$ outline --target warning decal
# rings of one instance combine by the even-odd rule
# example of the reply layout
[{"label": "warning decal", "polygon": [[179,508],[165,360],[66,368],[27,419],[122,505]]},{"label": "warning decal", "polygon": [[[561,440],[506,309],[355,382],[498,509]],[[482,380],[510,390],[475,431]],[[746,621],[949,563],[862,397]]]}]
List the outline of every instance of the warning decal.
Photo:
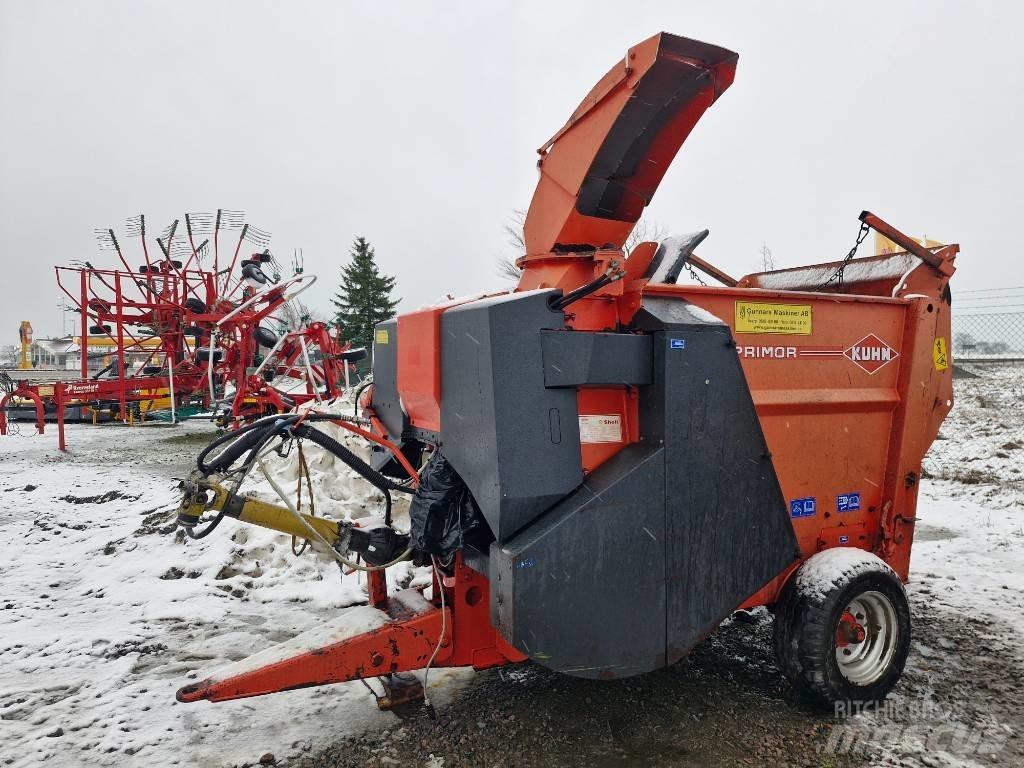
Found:
[{"label": "warning decal", "polygon": [[377,329],[375,333],[374,339],[375,343],[381,345],[389,343],[389,333],[387,329]]},{"label": "warning decal", "polygon": [[617,443],[622,442],[622,435],[621,416],[617,414],[610,414],[606,415],[579,415],[579,421],[580,443]]},{"label": "warning decal", "polygon": [[932,352],[934,365],[936,371],[942,371],[948,368],[948,356],[946,344],[944,337],[937,337],[934,343]]},{"label": "warning decal", "polygon": [[737,301],[735,307],[735,332],[757,334],[804,335],[810,335],[812,331],[812,305],[779,304]]}]

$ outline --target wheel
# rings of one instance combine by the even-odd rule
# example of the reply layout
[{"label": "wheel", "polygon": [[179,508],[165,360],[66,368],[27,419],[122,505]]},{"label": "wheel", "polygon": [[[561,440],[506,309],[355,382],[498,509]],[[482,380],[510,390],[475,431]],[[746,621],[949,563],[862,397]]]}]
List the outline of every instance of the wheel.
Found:
[{"label": "wheel", "polygon": [[106,334],[110,334],[111,330],[111,325],[93,325],[89,327],[89,333],[95,335]]},{"label": "wheel", "polygon": [[205,314],[207,311],[207,305],[199,299],[194,297],[188,297],[183,303],[184,307],[191,312],[198,314]]},{"label": "wheel", "polygon": [[355,362],[363,360],[368,356],[367,348],[363,347],[355,348],[344,351],[339,354],[340,359],[347,362]]},{"label": "wheel", "polygon": [[910,613],[905,591],[899,578],[886,563],[873,554],[855,548],[834,548],[814,555],[805,562],[788,582],[776,606],[774,643],[776,658],[780,669],[798,691],[823,704],[863,705],[884,699],[900,679],[909,652],[911,629]]},{"label": "wheel", "polygon": [[143,375],[148,376],[154,376],[159,374],[163,370],[162,366],[156,365],[150,366],[145,366],[142,370]]},{"label": "wheel", "polygon": [[[199,347],[196,352],[195,356],[195,360],[204,362],[209,361],[211,357],[211,350],[207,347]],[[212,362],[217,363],[223,359],[223,349],[218,348],[212,352]]]},{"label": "wheel", "polygon": [[242,268],[241,273],[244,280],[253,287],[257,288],[267,284],[268,279],[261,269],[253,263],[249,263]]},{"label": "wheel", "polygon": [[273,348],[277,343],[279,338],[275,332],[270,329],[260,326],[256,326],[253,331],[253,337],[261,347]]}]

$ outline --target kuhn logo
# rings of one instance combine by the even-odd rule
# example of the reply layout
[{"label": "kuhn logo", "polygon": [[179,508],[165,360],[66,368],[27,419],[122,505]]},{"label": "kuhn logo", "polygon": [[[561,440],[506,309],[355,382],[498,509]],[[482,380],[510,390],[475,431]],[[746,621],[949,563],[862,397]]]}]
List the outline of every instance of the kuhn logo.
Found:
[{"label": "kuhn logo", "polygon": [[895,350],[874,334],[870,334],[844,351],[845,356],[868,373],[873,374],[899,356]]}]

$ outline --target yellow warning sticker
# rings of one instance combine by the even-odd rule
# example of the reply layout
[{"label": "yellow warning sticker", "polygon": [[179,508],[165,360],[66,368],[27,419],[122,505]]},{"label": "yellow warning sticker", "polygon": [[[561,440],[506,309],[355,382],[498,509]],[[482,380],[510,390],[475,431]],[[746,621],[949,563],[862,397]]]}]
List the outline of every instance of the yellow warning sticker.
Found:
[{"label": "yellow warning sticker", "polygon": [[794,335],[810,335],[812,331],[812,305],[778,304],[737,301],[735,307],[735,333]]},{"label": "yellow warning sticker", "polygon": [[376,344],[380,345],[384,345],[389,344],[389,333],[387,329],[378,329],[375,331],[375,335],[374,339]]},{"label": "yellow warning sticker", "polygon": [[945,337],[937,337],[935,340],[932,353],[934,365],[936,371],[942,371],[948,368],[948,353]]}]

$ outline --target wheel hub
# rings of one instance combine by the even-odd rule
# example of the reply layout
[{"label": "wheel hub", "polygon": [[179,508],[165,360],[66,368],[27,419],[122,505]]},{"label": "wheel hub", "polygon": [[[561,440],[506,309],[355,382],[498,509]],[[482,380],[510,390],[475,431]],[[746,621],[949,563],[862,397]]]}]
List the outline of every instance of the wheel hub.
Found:
[{"label": "wheel hub", "polygon": [[835,653],[840,672],[852,683],[863,686],[870,685],[882,677],[891,664],[896,651],[899,632],[895,608],[889,598],[877,591],[868,591],[857,596],[848,605],[838,621],[835,636]]}]

